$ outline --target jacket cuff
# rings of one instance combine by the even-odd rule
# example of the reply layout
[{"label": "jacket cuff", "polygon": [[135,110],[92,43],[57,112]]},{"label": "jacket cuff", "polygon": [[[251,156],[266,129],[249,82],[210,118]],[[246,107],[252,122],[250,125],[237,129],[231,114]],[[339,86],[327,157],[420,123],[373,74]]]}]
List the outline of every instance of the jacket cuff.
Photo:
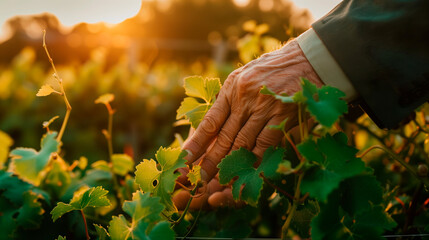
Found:
[{"label": "jacket cuff", "polygon": [[356,99],[358,94],[345,74],[331,54],[312,28],[311,28],[296,38],[297,41],[304,54],[322,81],[327,85],[337,88],[345,93],[346,96],[343,98],[347,101],[350,102]]}]

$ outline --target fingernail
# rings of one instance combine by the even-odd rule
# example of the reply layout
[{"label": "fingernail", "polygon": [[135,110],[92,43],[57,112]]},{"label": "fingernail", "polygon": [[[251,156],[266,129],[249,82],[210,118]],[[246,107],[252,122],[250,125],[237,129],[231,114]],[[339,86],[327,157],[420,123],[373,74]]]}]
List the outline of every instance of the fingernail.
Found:
[{"label": "fingernail", "polygon": [[209,177],[207,173],[204,169],[201,168],[200,172],[202,181],[208,182],[209,178],[208,180]]}]

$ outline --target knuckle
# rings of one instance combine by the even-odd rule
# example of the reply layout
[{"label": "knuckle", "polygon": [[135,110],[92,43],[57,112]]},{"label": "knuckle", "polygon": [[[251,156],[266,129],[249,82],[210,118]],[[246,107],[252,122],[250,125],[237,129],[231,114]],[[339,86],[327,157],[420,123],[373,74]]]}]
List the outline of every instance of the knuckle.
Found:
[{"label": "knuckle", "polygon": [[218,130],[218,125],[217,119],[213,113],[217,111],[211,111],[210,113],[206,114],[206,115],[200,125],[201,130],[203,133],[203,134],[211,136],[212,135],[216,134]]},{"label": "knuckle", "polygon": [[229,149],[233,141],[233,138],[225,131],[221,131],[219,134],[218,138],[216,142],[216,146],[217,145],[224,151]]}]

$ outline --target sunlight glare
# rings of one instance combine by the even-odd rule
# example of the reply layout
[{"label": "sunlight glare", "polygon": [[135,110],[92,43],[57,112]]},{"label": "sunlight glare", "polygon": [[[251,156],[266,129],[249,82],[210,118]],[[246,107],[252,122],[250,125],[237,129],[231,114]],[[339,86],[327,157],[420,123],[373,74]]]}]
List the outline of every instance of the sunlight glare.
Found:
[{"label": "sunlight glare", "polygon": [[236,5],[236,6],[240,7],[244,7],[248,5],[250,1],[251,0],[233,0]]}]

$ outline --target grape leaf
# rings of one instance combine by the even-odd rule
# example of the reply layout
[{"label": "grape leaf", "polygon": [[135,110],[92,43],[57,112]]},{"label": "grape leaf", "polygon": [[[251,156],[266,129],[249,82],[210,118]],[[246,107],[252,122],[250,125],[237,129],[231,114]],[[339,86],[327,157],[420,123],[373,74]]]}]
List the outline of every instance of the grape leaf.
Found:
[{"label": "grape leaf", "polygon": [[40,195],[35,193],[31,191],[26,191],[28,192],[23,193],[23,205],[18,211],[19,214],[16,220],[18,225],[22,226],[26,229],[35,229],[39,227],[40,226],[44,211],[42,207],[42,205],[38,200],[40,197]]},{"label": "grape leaf", "polygon": [[12,239],[12,237],[11,236],[16,229],[17,225],[14,216],[17,212],[17,208],[11,207],[12,203],[4,197],[0,196],[0,239]]},{"label": "grape leaf", "polygon": [[7,159],[9,151],[9,149],[13,144],[13,140],[4,132],[0,130],[0,169],[2,169]]},{"label": "grape leaf", "polygon": [[129,156],[125,154],[113,154],[112,156],[113,172],[121,176],[125,176],[126,174],[134,169],[134,163],[133,159]]},{"label": "grape leaf", "polygon": [[53,160],[50,167],[49,166],[48,172],[44,181],[45,184],[55,193],[57,197],[61,197],[64,194],[71,182],[71,178],[70,173],[68,170],[68,166],[67,164],[61,157],[57,156],[55,160]]},{"label": "grape leaf", "polygon": [[55,138],[58,134],[55,132],[49,132],[42,138],[41,143],[41,149],[38,153],[36,150],[29,148],[16,148],[9,154],[12,158],[12,168],[17,175],[22,179],[31,183],[38,187],[43,177],[43,171],[48,164],[50,159],[51,154],[57,151],[59,143]]},{"label": "grape leaf", "polygon": [[144,194],[140,191],[136,191],[133,195],[132,201],[125,201],[123,205],[123,209],[125,213],[132,217],[132,222],[136,223],[140,221],[154,222],[161,219],[160,213],[166,208],[160,203],[160,197],[151,197],[149,192]]},{"label": "grape leaf", "polygon": [[[188,119],[191,123],[192,127],[197,128],[199,124],[203,118],[206,112],[210,109],[214,102],[218,93],[219,93],[221,86],[220,80],[217,78],[204,78],[200,76],[192,76],[184,79],[184,86],[186,95],[189,96],[184,99],[181,104],[177,111],[176,119],[180,119],[183,118]],[[200,102],[196,99],[203,100]]]},{"label": "grape leaf", "polygon": [[396,227],[397,223],[386,213],[381,205],[375,205],[377,206],[372,206],[368,209],[366,211],[362,212],[355,217],[353,227],[352,225],[351,230],[356,239],[377,239],[375,238],[381,239],[381,235],[383,234],[385,230],[390,230]]},{"label": "grape leaf", "polygon": [[94,101],[96,105],[97,104],[104,104],[106,105],[113,101],[115,97],[114,94],[108,93],[106,94],[104,94],[100,96]]},{"label": "grape leaf", "polygon": [[365,170],[365,166],[363,162],[360,158],[356,158],[355,155],[359,150],[347,145],[347,137],[344,133],[340,132],[332,136],[328,134],[317,141],[317,144],[314,140],[310,139],[298,145],[297,147],[299,151],[307,160],[316,164],[317,165],[309,169],[304,176],[301,186],[301,190],[303,194],[307,193],[321,201],[325,201],[330,193],[339,186],[339,183],[344,179],[361,173]]},{"label": "grape leaf", "polygon": [[110,235],[107,231],[103,226],[97,224],[93,224],[94,227],[96,231],[98,238],[98,240],[108,240],[110,239]]},{"label": "grape leaf", "polygon": [[47,96],[51,94],[52,93],[54,93],[61,94],[61,93],[55,90],[49,85],[43,85],[39,90],[37,94],[35,95],[39,97],[43,96]]},{"label": "grape leaf", "polygon": [[[170,224],[166,222],[155,223],[161,219],[160,213],[164,210],[164,205],[160,203],[160,197],[151,197],[149,193],[142,193],[140,190],[133,194],[133,201],[124,201],[123,208],[124,212],[131,216],[131,223],[127,221],[123,215],[119,215],[119,217],[113,217],[110,223],[109,232],[112,239],[126,239],[130,238],[135,239],[174,239],[174,233],[170,228]],[[153,224],[157,224],[150,231],[149,235],[147,235],[148,226]]]},{"label": "grape leaf", "polygon": [[[261,192],[263,180],[260,175],[262,172],[266,178],[273,178],[277,175],[276,170],[283,157],[284,149],[280,148],[275,149],[272,147],[265,151],[262,161],[258,168],[254,169],[253,164],[257,161],[257,157],[251,152],[243,148],[232,152],[231,154],[224,158],[218,166],[219,170],[219,184],[227,184],[234,178],[238,176],[238,179],[232,184],[232,192],[234,200],[240,199],[245,201],[251,205],[256,206]],[[241,191],[241,198],[240,195],[240,189]],[[241,189],[244,184],[244,187]]]},{"label": "grape leaf", "polygon": [[99,207],[110,206],[110,202],[106,196],[108,191],[99,186],[100,187],[86,189],[85,191],[77,191],[68,205],[62,202],[58,202],[56,207],[51,211],[52,218],[54,222],[64,214],[73,210],[83,210],[88,207]]},{"label": "grape leaf", "polygon": [[149,226],[149,223],[141,221],[138,224],[135,231],[134,230],[134,235],[133,239],[140,240],[156,240],[160,239],[164,240],[170,240],[168,239],[174,240],[175,238],[175,232],[170,228],[170,224],[169,223],[165,221],[157,223],[152,229],[148,235],[146,233]]},{"label": "grape leaf", "polygon": [[192,185],[196,185],[200,180],[201,182],[201,166],[199,165],[194,165],[192,169],[187,175],[187,176],[189,180]]},{"label": "grape leaf", "polygon": [[347,104],[344,100],[340,99],[346,95],[339,90],[335,88],[328,86],[323,86],[319,89],[313,84],[305,78],[302,78],[302,92],[306,99],[307,108],[311,115],[315,117],[318,122],[327,127],[330,127],[339,117],[348,111]]},{"label": "grape leaf", "polygon": [[50,198],[49,194],[38,188],[37,188],[30,184],[16,177],[10,172],[0,171],[0,191],[2,196],[9,200],[13,203],[17,205],[22,205],[24,202],[23,193],[29,190],[31,190],[36,193],[43,197],[44,200],[49,203],[50,202]]},{"label": "grape leaf", "polygon": [[341,196],[341,206],[349,215],[353,216],[369,209],[374,205],[379,205],[382,201],[383,191],[379,183],[374,176],[370,175],[358,175],[347,179],[341,183],[340,187],[342,195]]},{"label": "grape leaf", "polygon": [[175,205],[173,204],[171,195],[174,190],[175,180],[181,175],[176,170],[182,167],[186,167],[184,156],[186,155],[187,151],[182,151],[178,148],[173,149],[171,148],[164,148],[162,147],[157,151],[156,156],[157,162],[151,159],[150,160],[144,159],[136,168],[135,176],[135,181],[140,187],[143,192],[151,192],[155,196],[161,197],[161,203],[165,205],[167,214],[170,215],[177,211]]},{"label": "grape leaf", "polygon": [[55,240],[66,240],[66,237],[64,237],[60,235],[59,235],[57,239]]}]

